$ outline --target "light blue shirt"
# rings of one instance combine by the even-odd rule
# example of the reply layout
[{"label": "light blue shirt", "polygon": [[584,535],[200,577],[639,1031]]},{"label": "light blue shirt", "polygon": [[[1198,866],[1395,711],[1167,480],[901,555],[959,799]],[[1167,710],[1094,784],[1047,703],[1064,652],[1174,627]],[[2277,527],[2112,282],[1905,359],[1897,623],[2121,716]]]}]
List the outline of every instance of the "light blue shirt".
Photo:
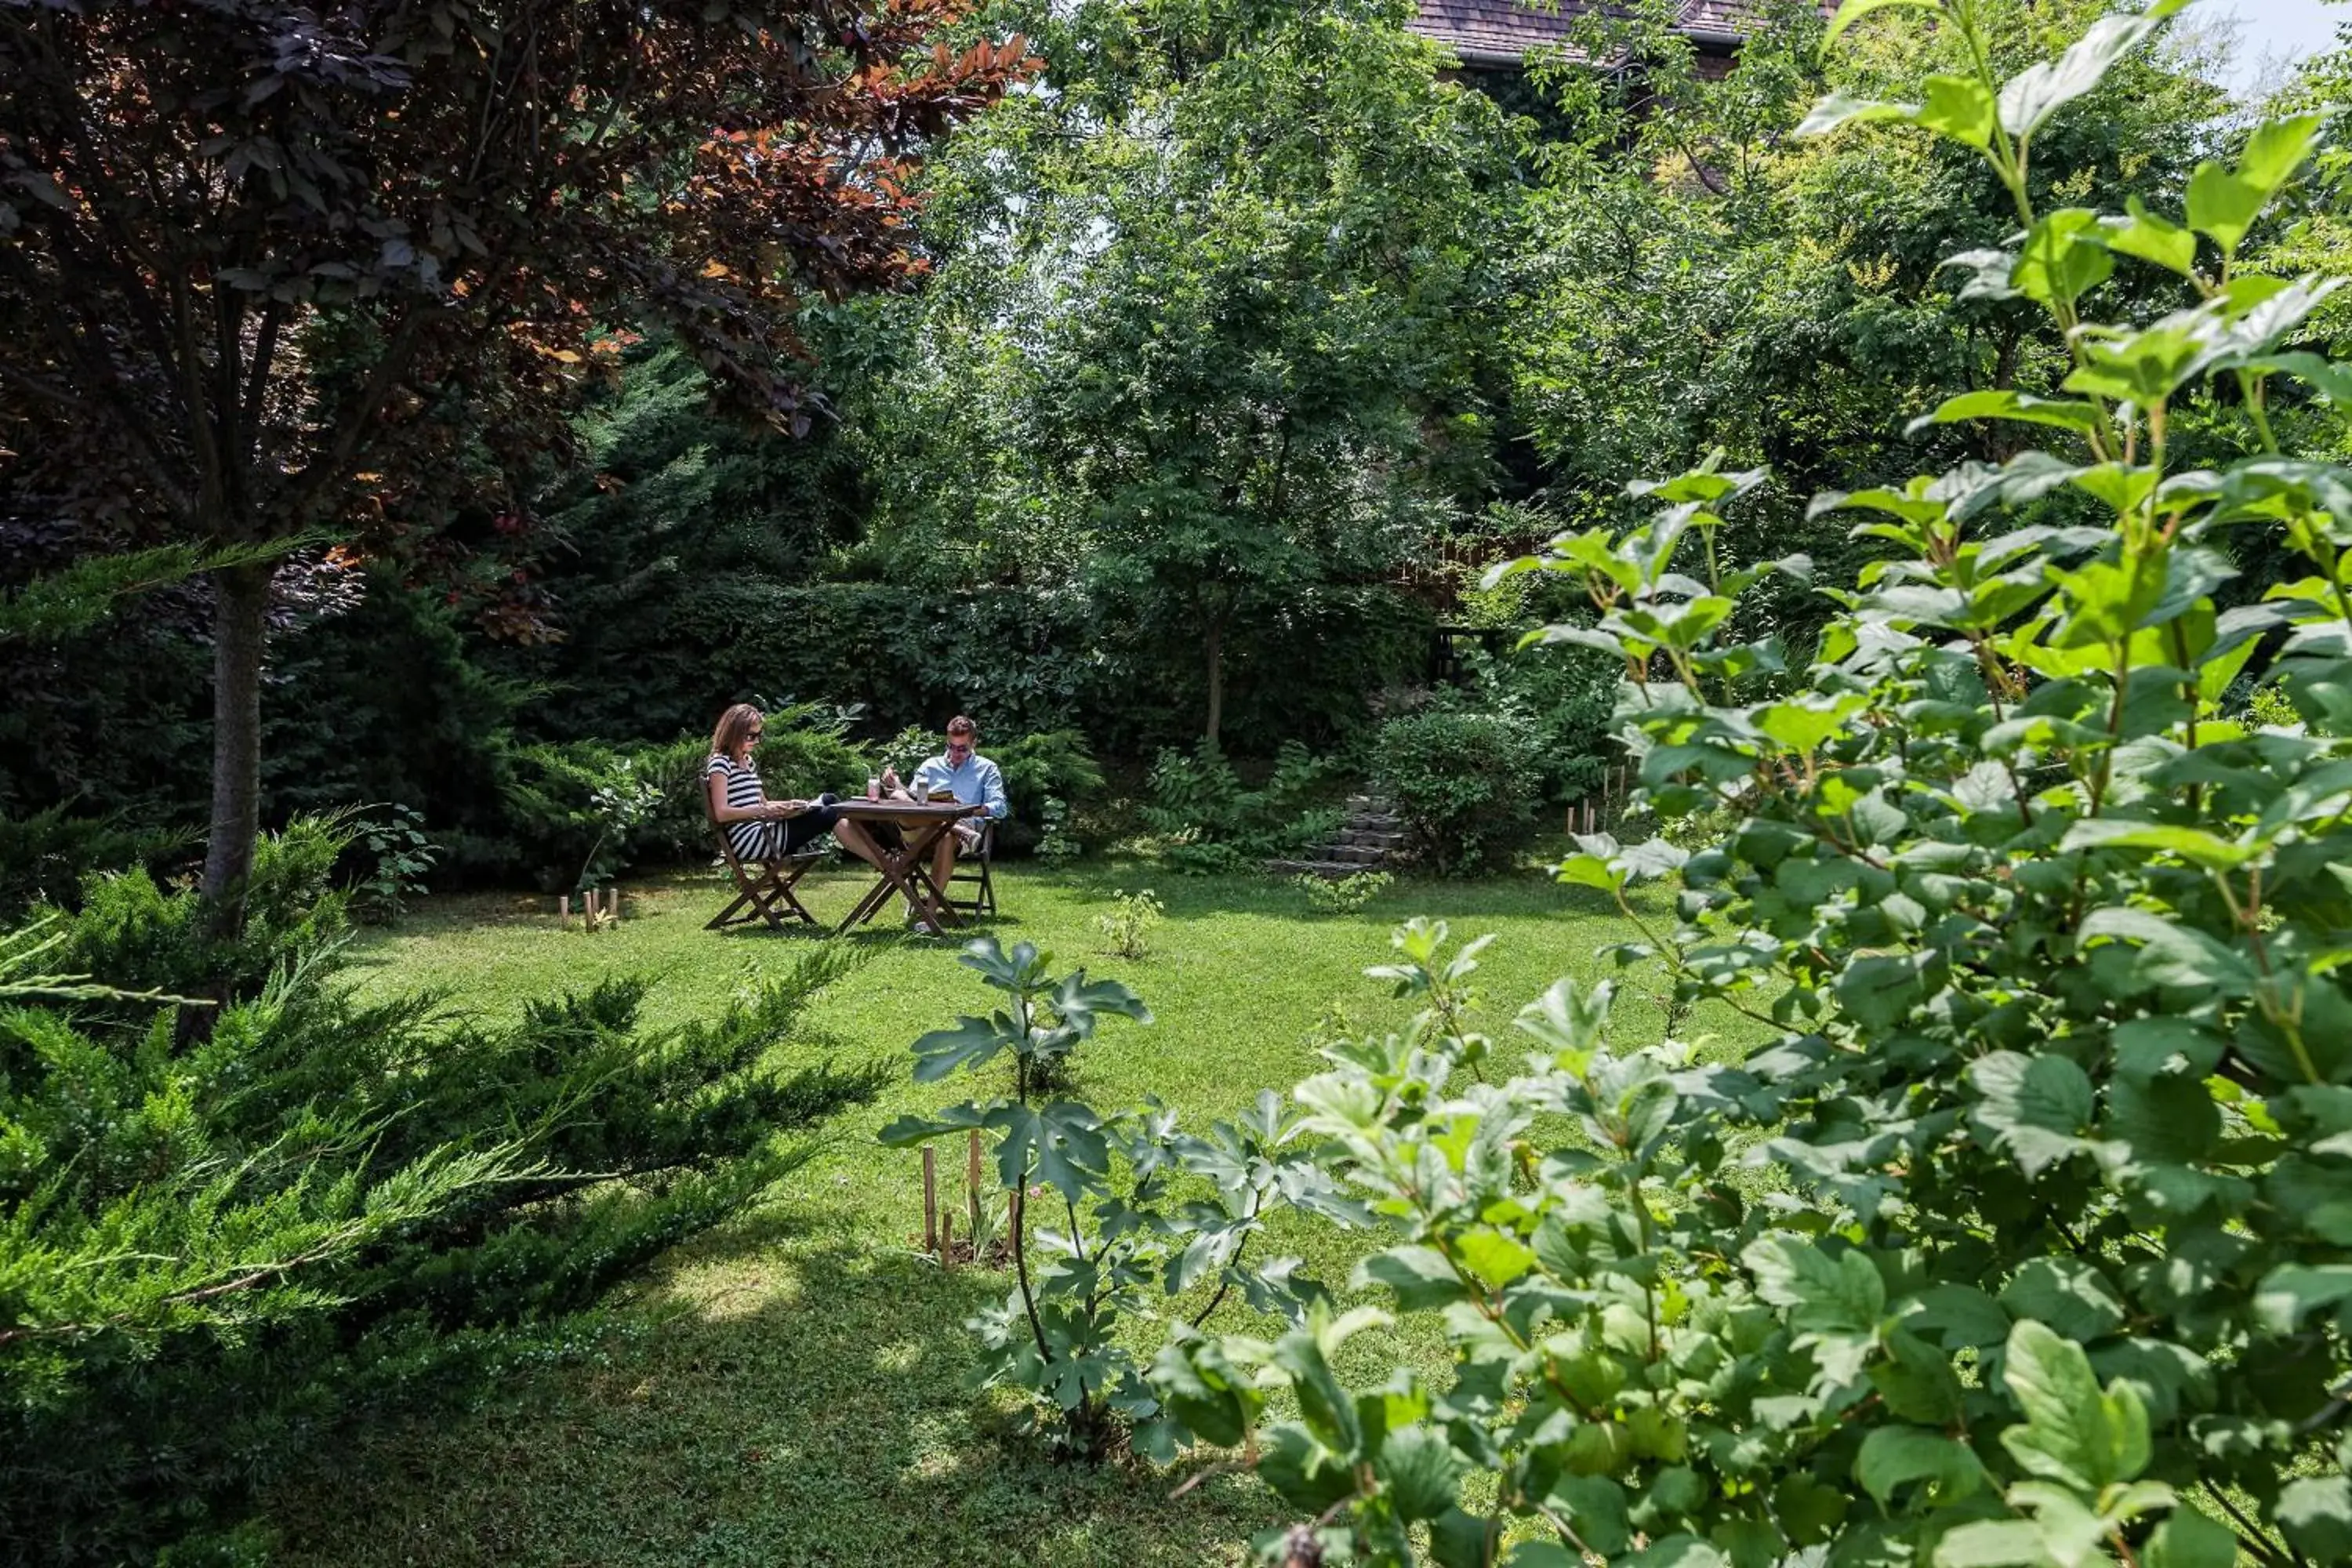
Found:
[{"label": "light blue shirt", "polygon": [[968,754],[961,767],[952,766],[944,755],[932,756],[920,764],[910,782],[909,792],[918,799],[925,799],[933,789],[950,789],[961,804],[985,805],[988,818],[1002,820],[1010,813],[998,764],[975,753]]}]

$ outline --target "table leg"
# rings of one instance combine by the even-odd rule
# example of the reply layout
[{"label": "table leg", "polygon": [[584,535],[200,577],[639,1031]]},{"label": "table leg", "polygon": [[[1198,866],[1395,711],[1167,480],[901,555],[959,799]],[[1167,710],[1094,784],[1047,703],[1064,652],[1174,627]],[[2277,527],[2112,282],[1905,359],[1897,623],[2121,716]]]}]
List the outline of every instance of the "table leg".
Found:
[{"label": "table leg", "polygon": [[927,929],[934,935],[946,936],[946,928],[958,922],[933,884],[928,869],[929,851],[949,828],[948,821],[934,822],[919,837],[909,838],[905,853],[901,889]]},{"label": "table leg", "polygon": [[935,935],[946,935],[945,927],[957,921],[930,883],[926,857],[948,826],[944,821],[910,832],[901,830],[901,847],[895,851],[885,849],[877,884],[858,901],[836,930],[837,935],[870,920],[888,904],[894,892],[905,898],[926,929]]}]

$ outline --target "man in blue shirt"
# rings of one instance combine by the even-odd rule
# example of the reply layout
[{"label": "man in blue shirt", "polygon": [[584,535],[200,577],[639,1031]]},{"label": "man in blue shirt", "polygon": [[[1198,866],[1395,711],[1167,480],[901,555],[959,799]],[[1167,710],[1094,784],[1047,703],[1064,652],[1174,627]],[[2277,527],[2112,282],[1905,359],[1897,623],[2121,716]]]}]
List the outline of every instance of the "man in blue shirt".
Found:
[{"label": "man in blue shirt", "polygon": [[[911,798],[926,801],[935,791],[950,791],[958,802],[973,809],[972,816],[1002,821],[1010,812],[998,764],[976,753],[977,730],[971,718],[959,713],[947,724],[945,752],[927,759],[917,770],[910,784]],[[945,889],[955,857],[973,852],[981,842],[982,829],[977,820],[957,821],[949,833],[941,835],[932,854],[933,884]],[[886,787],[896,782],[885,779]]]}]

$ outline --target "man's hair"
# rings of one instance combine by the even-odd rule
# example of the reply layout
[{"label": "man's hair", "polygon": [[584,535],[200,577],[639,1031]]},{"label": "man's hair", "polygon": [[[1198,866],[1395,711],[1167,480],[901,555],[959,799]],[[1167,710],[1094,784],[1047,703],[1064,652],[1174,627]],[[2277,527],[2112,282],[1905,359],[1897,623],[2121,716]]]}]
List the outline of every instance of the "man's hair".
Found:
[{"label": "man's hair", "polygon": [[977,727],[973,720],[964,714],[958,714],[950,720],[945,728],[948,735],[971,735],[976,733]]}]

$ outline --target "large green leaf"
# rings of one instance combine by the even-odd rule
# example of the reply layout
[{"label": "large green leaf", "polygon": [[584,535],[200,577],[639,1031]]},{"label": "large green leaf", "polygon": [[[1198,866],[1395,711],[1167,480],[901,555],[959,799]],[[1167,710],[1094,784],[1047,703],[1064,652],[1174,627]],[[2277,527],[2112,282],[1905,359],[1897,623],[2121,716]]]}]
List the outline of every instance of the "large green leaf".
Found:
[{"label": "large green leaf", "polygon": [[1923,129],[1982,152],[1990,146],[1996,126],[1996,110],[1992,93],[1975,77],[1931,75],[1924,81],[1922,100],[1910,118]]},{"label": "large green leaf", "polygon": [[2255,1317],[2273,1334],[2297,1333],[2312,1312],[2340,1307],[2352,1298],[2352,1264],[2284,1264],[2263,1278],[2254,1298]]},{"label": "large green leaf", "polygon": [[2043,215],[2027,233],[2010,273],[2010,284],[2023,295],[2046,308],[2072,309],[2075,300],[2112,275],[2113,256],[2102,238],[2098,214],[2084,208],[2063,208]]},{"label": "large green leaf", "polygon": [[1287,1375],[1307,1427],[1319,1442],[1344,1458],[1353,1459],[1362,1454],[1363,1432],[1354,1402],[1335,1378],[1313,1330],[1302,1327],[1286,1333],[1274,1347],[1273,1363]]},{"label": "large green leaf", "polygon": [[1822,136],[1851,123],[1899,120],[1911,121],[1916,110],[1911,106],[1891,101],[1858,99],[1837,92],[1818,100],[1794,132],[1799,137]]},{"label": "large green leaf", "polygon": [[2217,869],[2235,869],[2260,853],[2252,847],[2228,840],[2204,829],[2183,825],[2141,822],[2103,817],[2081,819],[2070,826],[2059,847],[2065,850],[2098,847],[2168,852],[2196,866]]},{"label": "large green leaf", "polygon": [[2239,1559],[2239,1542],[2234,1531],[2191,1508],[2181,1507],[2166,1519],[2148,1538],[2138,1557],[2144,1568],[2232,1568]]},{"label": "large green leaf", "polygon": [[2188,0],[2159,0],[2140,15],[2113,14],[2101,17],[2055,60],[2035,63],[2001,86],[1998,102],[2000,126],[2013,136],[2031,137],[2060,107],[2093,90],[2117,59],[2154,31],[2157,24],[2186,4]]},{"label": "large green leaf", "polygon": [[2019,1465],[2030,1473],[2088,1493],[2135,1479],[2146,1468],[2151,1454],[2147,1418],[2136,1392],[2120,1382],[2103,1393],[2081,1348],[2038,1321],[2025,1321],[2011,1331],[2004,1361],[2003,1379],[2026,1415],[2025,1424],[2004,1430],[2001,1442]]},{"label": "large green leaf", "polygon": [[1944,1432],[1908,1426],[1877,1426],[1864,1437],[1854,1464],[1854,1478],[1882,1507],[1888,1506],[1895,1489],[1912,1481],[1927,1481],[1928,1500],[1939,1506],[1958,1501],[1984,1485],[1984,1469],[1971,1447]]},{"label": "large green leaf", "polygon": [[1466,1299],[1472,1292],[1443,1254],[1427,1246],[1405,1246],[1363,1258],[1355,1270],[1356,1282],[1384,1285],[1395,1293],[1399,1309],[1404,1311],[1423,1310]]},{"label": "large green leaf", "polygon": [[1153,1019],[1146,1005],[1122,983],[1105,980],[1089,981],[1082,969],[1066,975],[1051,994],[1051,1007],[1066,1025],[1076,1030],[1081,1038],[1091,1037],[1100,1015],[1107,1014],[1129,1017],[1148,1024]]},{"label": "large green leaf", "polygon": [[2307,115],[2261,123],[2255,130],[2236,169],[2226,169],[2212,160],[2200,165],[2191,177],[2188,194],[2188,216],[2190,226],[2214,239],[2226,256],[2231,256],[2269,200],[2308,154],[2325,121],[2318,115]]},{"label": "large green leaf", "polygon": [[1416,1521],[1433,1519],[1455,1505],[1462,1478],[1469,1469],[1469,1461],[1456,1450],[1442,1432],[1418,1423],[1386,1434],[1373,1459],[1373,1471],[1387,1489],[1392,1506],[1401,1521]]},{"label": "large green leaf", "polygon": [[914,1075],[918,1082],[937,1081],[961,1068],[979,1068],[1016,1043],[1018,1037],[1011,1016],[1001,1011],[987,1018],[961,1015],[954,1027],[931,1031],[917,1038],[912,1048],[918,1059]]},{"label": "large green leaf", "polygon": [[997,1153],[1001,1179],[1007,1188],[1021,1184],[1024,1171],[1050,1185],[1073,1204],[1101,1184],[1108,1174],[1109,1148],[1102,1121],[1092,1109],[1077,1102],[1057,1101],[1038,1109],[1014,1104],[1003,1104],[989,1111],[986,1123],[1002,1135]]},{"label": "large green leaf", "polygon": [[2194,233],[2147,210],[2136,195],[2126,199],[2127,219],[2109,221],[2105,237],[2106,245],[2116,252],[2150,261],[2186,278],[2194,272],[2197,242]]},{"label": "large green leaf", "polygon": [[1942,1536],[1932,1557],[1936,1568],[2059,1568],[2038,1527],[2032,1521],[2006,1520],[1964,1523]]},{"label": "large green leaf", "polygon": [[2137,971],[2147,983],[2158,985],[2199,990],[2219,997],[2242,996],[2252,990],[2256,973],[2248,959],[2203,932],[2139,909],[2112,907],[2091,911],[2079,929],[2079,938],[2086,947],[2102,938],[2139,943]]},{"label": "large green leaf", "polygon": [[2000,1294],[2000,1304],[2017,1318],[2036,1320],[2073,1342],[2087,1342],[2117,1330],[2127,1316],[2123,1300],[2095,1263],[2076,1258],[2042,1257],[2031,1258],[2021,1265]]},{"label": "large green leaf", "polygon": [[1851,1248],[1833,1258],[1813,1243],[1790,1236],[1770,1235],[1750,1244],[1740,1258],[1756,1279],[1757,1291],[1765,1300],[1789,1310],[1792,1326],[1803,1332],[1867,1335],[1874,1333],[1885,1310],[1885,1283],[1866,1255]]},{"label": "large green leaf", "polygon": [[2301,1478],[2288,1483],[2281,1491],[2274,1515],[2289,1544],[2314,1563],[2342,1563],[2352,1560],[2352,1481],[2342,1475]]},{"label": "large green leaf", "polygon": [[1151,1384],[1172,1415],[1202,1441],[1224,1447],[1236,1446],[1265,1405],[1265,1394],[1230,1363],[1220,1342],[1195,1338],[1176,1340],[1161,1347],[1151,1366]]},{"label": "large green leaf", "polygon": [[1909,428],[1915,432],[1924,427],[1981,418],[2007,419],[2084,431],[2097,429],[2105,421],[2098,405],[2085,401],[2045,398],[2006,389],[1966,392],[1946,399],[1933,413],[1913,421]]},{"label": "large green leaf", "polygon": [[2028,1177],[2036,1176],[2057,1162],[2084,1149],[2095,1104],[2088,1076],[2071,1058],[2053,1052],[2030,1057],[1999,1050],[1981,1058],[1969,1070],[1969,1080],[1980,1098],[1974,1113],[1977,1120],[1993,1132]]}]

